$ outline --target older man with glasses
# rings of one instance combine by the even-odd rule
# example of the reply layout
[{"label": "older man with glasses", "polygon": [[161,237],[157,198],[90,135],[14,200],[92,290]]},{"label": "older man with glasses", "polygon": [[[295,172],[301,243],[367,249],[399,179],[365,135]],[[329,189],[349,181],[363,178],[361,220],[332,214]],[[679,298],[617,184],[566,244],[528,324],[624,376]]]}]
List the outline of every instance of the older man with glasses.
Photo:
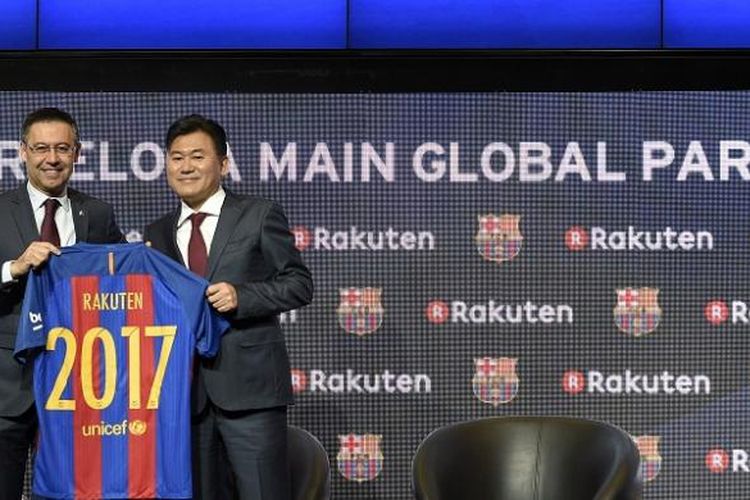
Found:
[{"label": "older man with glasses", "polygon": [[93,243],[115,243],[125,241],[116,224],[112,206],[108,204],[67,187],[80,149],[77,123],[67,112],[54,108],[41,108],[30,113],[23,122],[19,154],[25,164],[28,180],[15,189],[0,194],[0,258],[2,277],[0,288],[0,499],[21,499],[27,451],[37,432],[37,418],[32,394],[31,365],[20,365],[13,357],[16,332],[28,272],[41,266],[62,247],[83,241]]}]

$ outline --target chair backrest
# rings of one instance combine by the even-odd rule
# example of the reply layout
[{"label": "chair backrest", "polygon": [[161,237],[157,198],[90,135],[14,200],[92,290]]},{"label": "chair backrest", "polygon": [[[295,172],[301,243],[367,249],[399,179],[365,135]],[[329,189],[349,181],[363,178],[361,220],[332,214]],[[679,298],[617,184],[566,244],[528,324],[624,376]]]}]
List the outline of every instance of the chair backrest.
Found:
[{"label": "chair backrest", "polygon": [[292,496],[292,500],[328,500],[330,496],[330,468],[328,456],[323,446],[314,436],[304,429],[294,426],[288,426],[288,453],[290,469]]},{"label": "chair backrest", "polygon": [[641,498],[640,457],[636,444],[626,433],[609,424],[583,419],[555,417],[497,417],[450,425],[434,431],[419,446],[413,462],[413,484],[416,497],[421,500],[628,500]]}]

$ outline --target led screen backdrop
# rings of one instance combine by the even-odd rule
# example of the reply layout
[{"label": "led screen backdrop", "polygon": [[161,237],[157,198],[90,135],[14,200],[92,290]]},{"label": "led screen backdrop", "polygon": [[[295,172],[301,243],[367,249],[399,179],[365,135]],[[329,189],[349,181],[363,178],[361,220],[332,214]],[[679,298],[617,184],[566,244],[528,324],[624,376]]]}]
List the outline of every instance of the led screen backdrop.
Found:
[{"label": "led screen backdrop", "polygon": [[750,177],[750,93],[541,93],[362,95],[71,94],[13,92],[0,94],[3,116],[0,128],[0,181],[5,189],[15,186],[24,173],[16,153],[19,125],[27,111],[44,104],[64,107],[79,119],[84,142],[74,186],[114,202],[121,227],[136,241],[146,222],[177,206],[164,178],[163,134],[172,119],[196,111],[220,120],[228,129],[232,163],[226,188],[273,198],[285,206],[304,258],[315,275],[315,303],[283,316],[297,400],[290,420],[314,433],[326,447],[332,464],[335,499],[405,499],[410,497],[410,462],[417,445],[433,429],[458,421],[498,415],[573,415],[605,420],[626,429],[640,445],[648,499],[747,499],[750,464],[748,261],[750,236],[747,183]]}]

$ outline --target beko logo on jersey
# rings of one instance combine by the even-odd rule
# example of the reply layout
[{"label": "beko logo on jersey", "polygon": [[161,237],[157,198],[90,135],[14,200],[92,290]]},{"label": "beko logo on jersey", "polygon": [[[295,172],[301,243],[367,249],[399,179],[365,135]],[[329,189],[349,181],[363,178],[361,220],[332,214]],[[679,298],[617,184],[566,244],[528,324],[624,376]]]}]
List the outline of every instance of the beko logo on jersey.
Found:
[{"label": "beko logo on jersey", "polygon": [[354,226],[344,230],[333,230],[329,228],[317,226],[311,230],[303,226],[292,227],[296,247],[302,252],[309,249],[321,251],[429,251],[435,250],[435,238],[432,232],[425,231],[398,231],[391,227],[384,230],[362,230]]},{"label": "beko logo on jersey", "polygon": [[462,301],[453,301],[449,303],[439,300],[429,302],[424,312],[428,320],[435,325],[447,322],[480,324],[491,323],[543,323],[547,324],[556,323],[573,323],[574,312],[572,306],[565,304],[538,304],[531,301],[515,304],[501,303],[491,300],[484,303],[472,304]]},{"label": "beko logo on jersey", "polygon": [[32,328],[33,331],[37,331],[43,328],[43,321],[41,313],[37,313],[30,311],[28,314],[30,323],[33,325]]},{"label": "beko logo on jersey", "polygon": [[82,425],[81,429],[82,435],[86,437],[113,436],[123,436],[129,434],[137,436],[143,436],[147,431],[147,423],[141,420],[137,420],[129,421],[126,419],[120,423],[114,424],[110,424],[103,421],[97,424]]},{"label": "beko logo on jersey", "polygon": [[393,394],[430,393],[432,389],[432,380],[427,374],[398,374],[386,369],[379,373],[359,373],[352,369],[348,369],[342,373],[329,372],[315,369],[308,372],[292,368],[291,372],[293,391],[297,393],[305,392],[331,394],[375,394],[380,393]]},{"label": "beko logo on jersey", "polygon": [[750,466],[748,463],[750,456],[747,450],[739,449],[726,450],[721,448],[715,448],[708,451],[705,457],[705,464],[710,472],[717,474],[728,472],[737,473],[750,473]]},{"label": "beko logo on jersey", "polygon": [[599,251],[678,251],[713,250],[714,246],[714,238],[711,232],[705,231],[676,231],[670,227],[657,231],[648,231],[640,230],[633,226],[628,226],[627,230],[610,231],[601,227],[593,227],[589,229],[579,226],[572,226],[565,232],[565,243],[569,250],[574,251],[590,250]]},{"label": "beko logo on jersey", "polygon": [[705,375],[676,375],[666,370],[658,374],[651,374],[635,373],[628,369],[620,373],[606,373],[595,370],[590,370],[585,373],[581,371],[572,370],[564,373],[562,381],[562,388],[567,394],[575,395],[583,392],[605,394],[642,394],[651,395],[655,394],[678,395],[690,395],[711,394],[711,379]]}]

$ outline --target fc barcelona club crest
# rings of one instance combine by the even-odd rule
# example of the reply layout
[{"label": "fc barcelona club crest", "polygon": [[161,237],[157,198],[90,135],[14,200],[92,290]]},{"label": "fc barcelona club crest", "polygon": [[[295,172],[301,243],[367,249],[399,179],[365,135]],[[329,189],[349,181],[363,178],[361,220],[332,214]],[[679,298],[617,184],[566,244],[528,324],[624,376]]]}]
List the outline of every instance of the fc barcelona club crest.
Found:
[{"label": "fc barcelona club crest", "polygon": [[659,453],[658,447],[660,439],[660,436],[641,436],[634,438],[641,456],[641,476],[644,482],[649,482],[656,478],[660,471],[662,462],[662,458]]},{"label": "fc barcelona club crest", "polygon": [[382,435],[366,434],[360,435],[356,434],[338,435],[340,446],[337,458],[338,470],[342,476],[351,481],[361,482],[373,480],[382,471],[383,457],[380,447]]},{"label": "fc barcelona club crest", "polygon": [[657,327],[662,317],[662,311],[658,303],[658,296],[659,290],[655,288],[641,287],[643,288],[624,288],[616,290],[617,298],[617,305],[613,311],[616,325],[622,331],[630,336],[639,337],[653,332]]},{"label": "fc barcelona club crest", "polygon": [[361,336],[374,332],[380,327],[383,321],[384,311],[381,301],[382,288],[352,288],[340,289],[340,302],[337,311],[340,325],[346,332]]},{"label": "fc barcelona club crest", "polygon": [[511,260],[520,253],[523,237],[520,231],[519,224],[521,215],[502,214],[500,215],[488,214],[478,216],[478,231],[475,238],[478,251],[483,258],[490,261],[499,263]]},{"label": "fc barcelona club crest", "polygon": [[517,358],[498,358],[485,357],[474,359],[475,371],[472,381],[473,392],[480,401],[496,406],[507,403],[514,399],[518,392],[519,386],[519,379],[516,372]]}]

